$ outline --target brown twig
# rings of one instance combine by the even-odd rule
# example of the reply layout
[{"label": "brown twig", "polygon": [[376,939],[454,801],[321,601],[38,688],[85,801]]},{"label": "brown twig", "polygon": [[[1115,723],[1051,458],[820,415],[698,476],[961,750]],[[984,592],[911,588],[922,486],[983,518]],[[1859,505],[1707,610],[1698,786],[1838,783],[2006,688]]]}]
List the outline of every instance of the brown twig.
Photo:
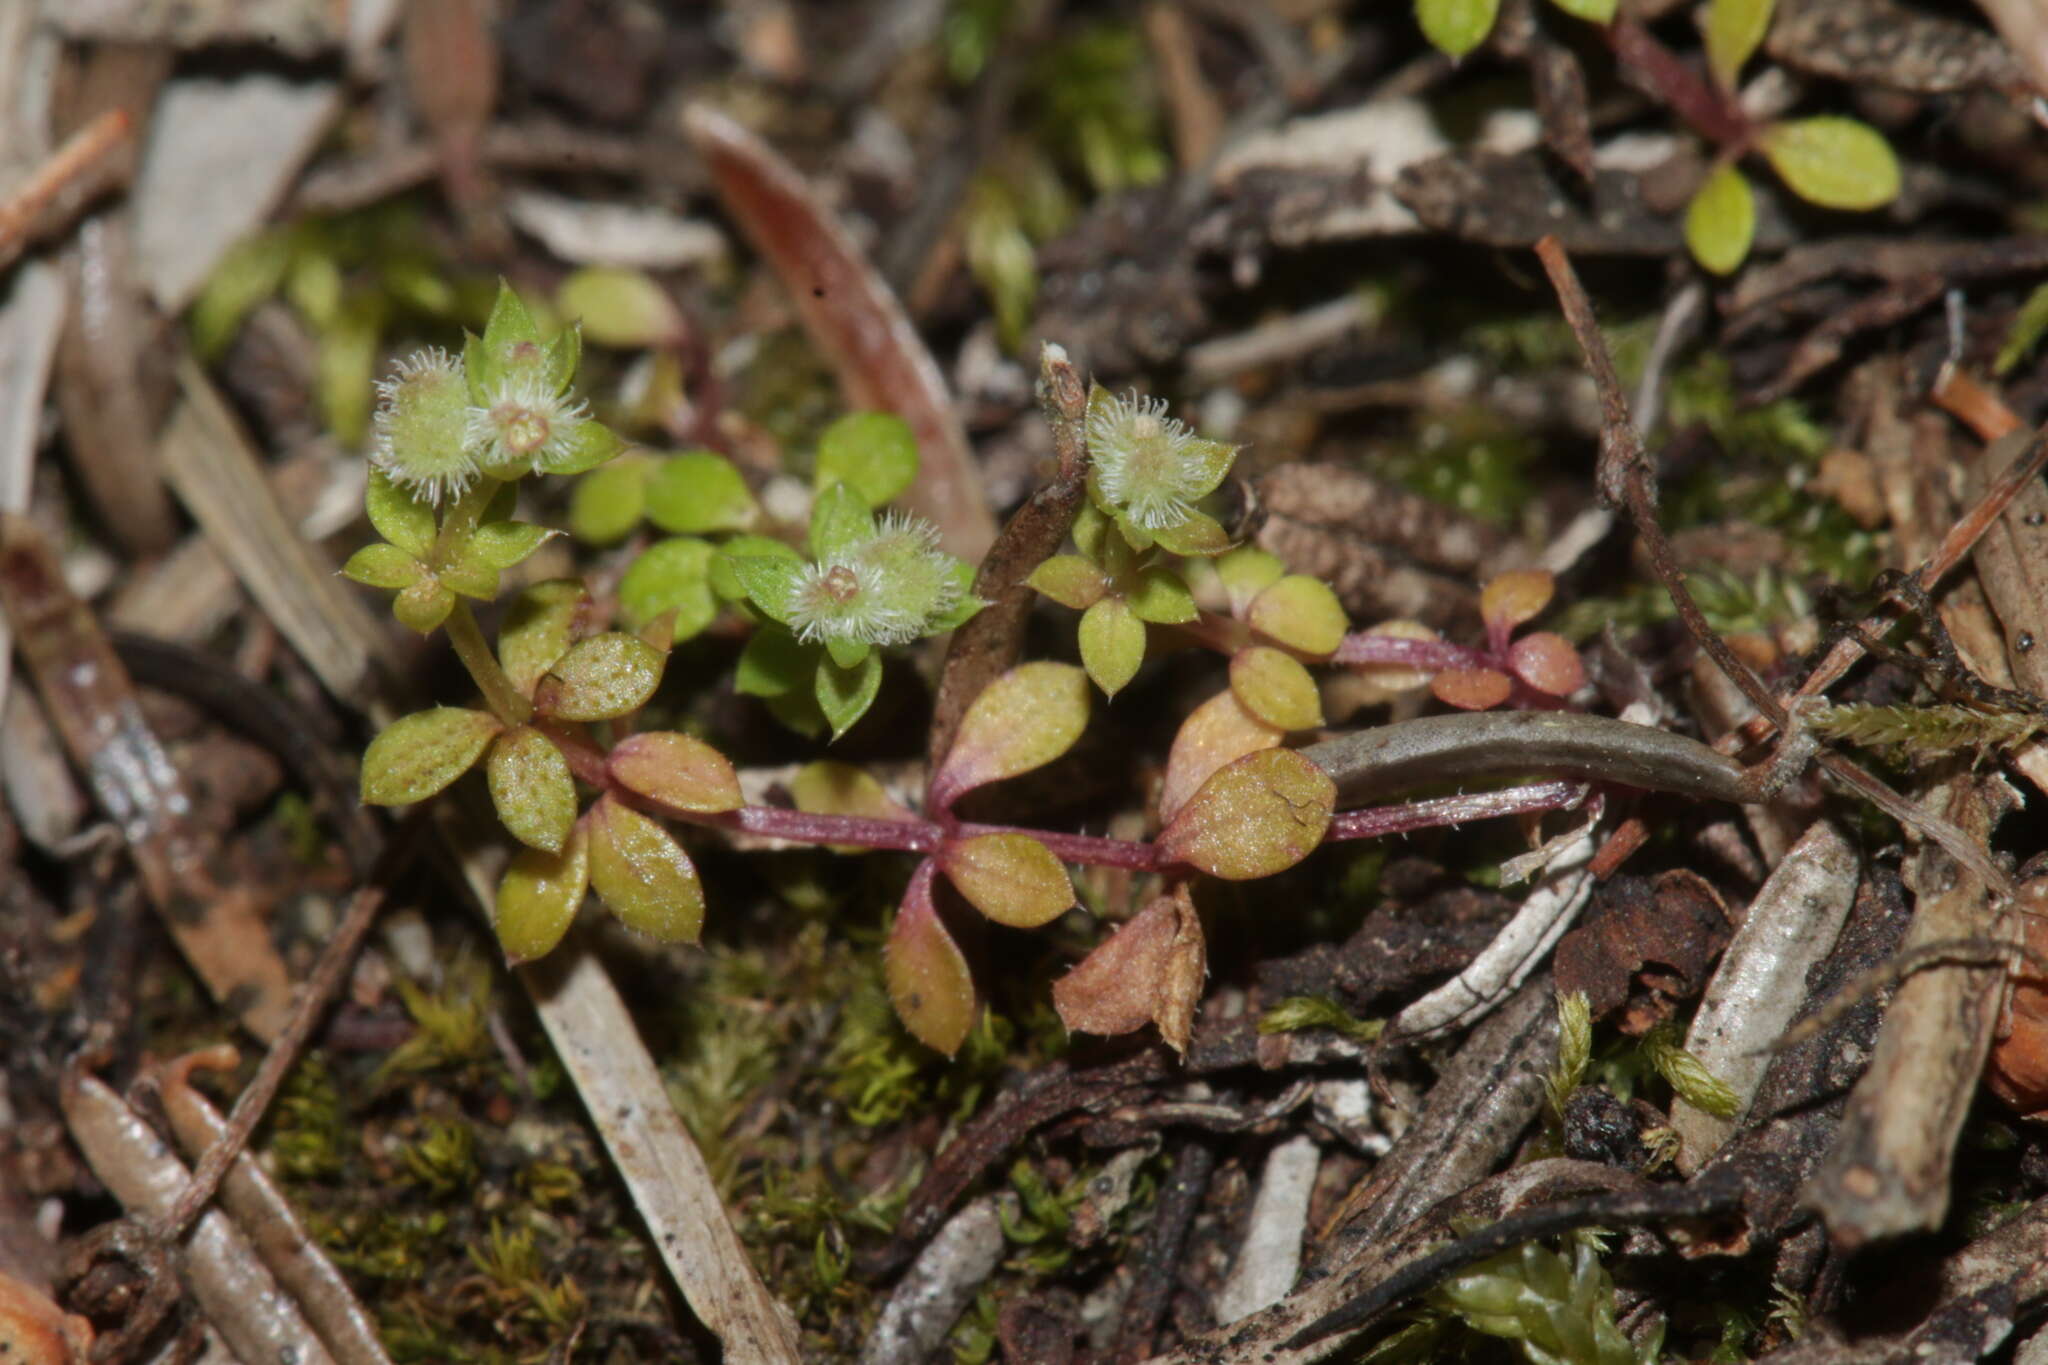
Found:
[{"label": "brown twig", "polygon": [[134,128],[134,118],[127,109],[117,108],[105,111],[77,131],[12,194],[0,203],[0,269],[8,265],[25,249],[37,219],[65,187],[130,137]]}]

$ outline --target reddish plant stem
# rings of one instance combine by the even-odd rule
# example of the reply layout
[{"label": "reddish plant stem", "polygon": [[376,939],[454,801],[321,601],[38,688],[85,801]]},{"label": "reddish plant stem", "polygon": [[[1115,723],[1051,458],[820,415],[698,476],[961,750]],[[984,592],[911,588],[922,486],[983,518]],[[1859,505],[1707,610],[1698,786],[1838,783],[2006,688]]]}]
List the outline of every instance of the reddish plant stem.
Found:
[{"label": "reddish plant stem", "polygon": [[1639,75],[1649,91],[1701,135],[1734,156],[1746,151],[1757,130],[1732,98],[1725,95],[1634,20],[1621,17],[1604,29],[1610,46],[1619,61]]},{"label": "reddish plant stem", "polygon": [[1456,824],[1469,820],[1574,808],[1584,799],[1586,784],[1564,781],[1547,781],[1497,790],[1340,812],[1334,816],[1325,842],[1379,837]]},{"label": "reddish plant stem", "polygon": [[1487,652],[1439,640],[1427,640],[1364,632],[1357,632],[1345,636],[1330,660],[1333,664],[1395,666],[1437,671],[1452,669],[1504,668],[1504,661]]}]

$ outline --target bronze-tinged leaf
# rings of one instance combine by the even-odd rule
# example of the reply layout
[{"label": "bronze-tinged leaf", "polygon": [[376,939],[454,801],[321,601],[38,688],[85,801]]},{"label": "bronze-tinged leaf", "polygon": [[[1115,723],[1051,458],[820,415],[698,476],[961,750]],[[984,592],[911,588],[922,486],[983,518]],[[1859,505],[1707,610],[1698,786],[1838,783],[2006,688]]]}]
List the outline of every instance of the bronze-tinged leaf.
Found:
[{"label": "bronze-tinged leaf", "polygon": [[1054,920],[1075,904],[1075,893],[1065,868],[1042,842],[1022,833],[993,833],[945,843],[937,854],[940,866],[955,888],[989,919],[1015,928],[1035,928]]},{"label": "bronze-tinged leaf", "polygon": [[532,726],[521,726],[499,735],[492,744],[486,768],[489,789],[499,818],[509,832],[526,845],[552,853],[561,851],[577,816],[577,797],[568,762],[553,740]]},{"label": "bronze-tinged leaf", "polygon": [[1163,1038],[1180,1053],[1186,1052],[1206,970],[1206,946],[1199,919],[1184,883],[1152,901],[1053,986],[1054,1005],[1068,1029],[1108,1036],[1131,1032],[1148,1022],[1157,1023]]},{"label": "bronze-tinged leaf", "polygon": [[584,824],[577,822],[557,854],[531,848],[521,849],[512,859],[498,889],[493,914],[495,929],[508,962],[515,965],[542,957],[555,948],[574,919],[588,890],[590,871],[589,845]]},{"label": "bronze-tinged leaf", "polygon": [[1586,682],[1586,674],[1580,654],[1562,637],[1550,632],[1536,632],[1516,640],[1509,650],[1509,662],[1516,676],[1532,688],[1552,696],[1567,697]]},{"label": "bronze-tinged leaf", "polygon": [[589,839],[590,881],[613,914],[628,927],[663,942],[694,942],[700,933],[704,909],[703,891],[691,860],[674,838],[658,823],[607,795],[599,800],[584,817]]},{"label": "bronze-tinged leaf", "polygon": [[1250,753],[1277,747],[1283,740],[1285,732],[1259,719],[1243,705],[1229,688],[1198,706],[1181,725],[1171,748],[1159,798],[1161,821],[1171,821],[1184,804],[1222,767]]},{"label": "bronze-tinged leaf", "polygon": [[1010,669],[985,688],[967,710],[942,769],[932,781],[929,797],[933,809],[944,810],[968,790],[1039,768],[1064,754],[1080,736],[1089,715],[1089,682],[1083,670],[1072,666],[1039,661]]},{"label": "bronze-tinged leaf", "polygon": [[568,721],[600,721],[623,716],[641,707],[658,687],[666,661],[660,653],[635,636],[619,632],[606,632],[575,643],[555,663],[534,694],[537,711]]},{"label": "bronze-tinged leaf", "polygon": [[731,762],[715,748],[691,736],[670,730],[633,734],[612,747],[607,764],[609,775],[623,787],[678,810],[708,813],[736,810],[745,803]]},{"label": "bronze-tinged leaf", "polygon": [[580,580],[560,579],[533,584],[513,598],[498,634],[499,660],[516,687],[530,698],[541,678],[570,648],[578,621],[590,604],[589,594]]},{"label": "bronze-tinged leaf", "polygon": [[1246,880],[1272,875],[1298,863],[1322,842],[1335,808],[1336,786],[1312,761],[1291,750],[1271,749],[1244,756],[1217,773],[1185,804],[1158,837],[1160,854],[1226,880]]},{"label": "bronze-tinged leaf", "polygon": [[1478,711],[1490,709],[1507,701],[1512,692],[1512,680],[1505,674],[1490,668],[1448,669],[1435,674],[1430,683],[1432,694],[1446,704],[1463,710]]},{"label": "bronze-tinged leaf", "polygon": [[1229,665],[1230,690],[1245,709],[1264,724],[1289,732],[1323,725],[1322,704],[1315,681],[1299,661],[1282,651],[1268,646],[1250,646],[1234,654]]},{"label": "bronze-tinged leaf", "polygon": [[1246,623],[1275,643],[1309,656],[1324,658],[1336,651],[1348,629],[1348,621],[1332,589],[1321,580],[1298,574],[1287,575],[1259,593],[1251,602]]},{"label": "bronze-tinged leaf", "polygon": [[382,731],[365,752],[360,778],[362,799],[366,804],[397,805],[414,803],[440,792],[473,766],[503,725],[488,712],[452,707],[437,707],[400,718]]},{"label": "bronze-tinged leaf", "polygon": [[916,1038],[948,1056],[955,1054],[973,1025],[978,1003],[966,960],[938,917],[932,894],[936,863],[928,858],[918,865],[908,886],[885,949],[885,975],[890,996],[898,1017]]},{"label": "bronze-tinged leaf", "polygon": [[1488,582],[1480,597],[1481,616],[1489,628],[1503,632],[1511,631],[1541,613],[1555,594],[1555,579],[1548,571],[1537,569],[1520,569],[1501,573]]}]

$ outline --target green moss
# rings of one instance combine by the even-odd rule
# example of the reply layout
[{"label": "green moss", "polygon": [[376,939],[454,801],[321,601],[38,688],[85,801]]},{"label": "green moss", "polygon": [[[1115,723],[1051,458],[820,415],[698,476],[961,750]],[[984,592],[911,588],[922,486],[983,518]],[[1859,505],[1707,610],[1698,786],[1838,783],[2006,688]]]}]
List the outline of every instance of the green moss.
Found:
[{"label": "green moss", "polygon": [[1511,524],[1534,493],[1527,473],[1538,452],[1538,445],[1527,433],[1475,408],[1454,416],[1432,415],[1422,419],[1411,443],[1382,462],[1376,472],[1424,496],[1495,524]]},{"label": "green moss", "polygon": [[467,1123],[455,1118],[429,1117],[418,1139],[400,1149],[401,1159],[411,1179],[437,1196],[444,1197],[472,1188],[478,1177],[475,1134]]}]

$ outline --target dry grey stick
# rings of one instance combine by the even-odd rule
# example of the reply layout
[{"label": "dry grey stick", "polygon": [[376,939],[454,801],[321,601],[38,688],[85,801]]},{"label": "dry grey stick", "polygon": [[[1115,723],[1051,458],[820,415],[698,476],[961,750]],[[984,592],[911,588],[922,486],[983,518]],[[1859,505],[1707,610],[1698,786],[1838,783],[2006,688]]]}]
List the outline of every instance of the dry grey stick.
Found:
[{"label": "dry grey stick", "polygon": [[999,1195],[980,1198],[950,1218],[903,1276],[880,1315],[861,1355],[862,1365],[886,1365],[924,1359],[941,1343],[946,1333],[999,1262],[1004,1244]]},{"label": "dry grey stick", "polygon": [[1275,1147],[1267,1157],[1244,1237],[1229,1276],[1213,1300],[1217,1323],[1229,1324],[1281,1300],[1293,1287],[1299,1268],[1310,1199],[1320,1165],[1320,1153],[1313,1139],[1303,1134]]},{"label": "dry grey stick", "polygon": [[1686,1047],[1737,1093],[1739,1109],[1735,1119],[1723,1119],[1677,1100],[1670,1119],[1682,1142],[1678,1162],[1683,1173],[1694,1174],[1734,1131],[1771,1062],[1771,1049],[1791,1024],[1805,996],[1807,972],[1831,951],[1852,904],[1859,877],[1858,856],[1830,822],[1817,820],[1789,852],[1755,896],[1702,999],[1687,1036]]},{"label": "dry grey stick", "polygon": [[[1886,1013],[1869,1068],[1852,1093],[1833,1147],[1803,1196],[1824,1218],[1836,1245],[1850,1248],[1872,1240],[1939,1227],[1948,1209],[1954,1149],[1996,1029],[2007,981],[2004,966],[1943,965],[1918,973],[1899,986]],[[1982,879],[1933,844],[1923,844],[1908,865],[1908,883],[1917,894],[1915,916],[1901,954],[1930,943],[1970,938],[2010,941],[2017,922],[2009,908],[1994,910],[1992,894]],[[2002,778],[1958,775],[1936,789],[1948,817],[1981,845],[2015,796]],[[2038,911],[2048,897],[2048,883],[2035,880],[2021,890],[2022,908]]]},{"label": "dry grey stick", "polygon": [[[212,1209],[203,1215],[177,1252],[180,1277],[229,1347],[244,1361],[294,1361],[301,1365],[336,1365],[291,1298],[279,1286],[225,1212]],[[180,1199],[190,1175],[148,1126],[112,1090],[91,1076],[78,1076],[65,1083],[60,1098],[69,1129],[96,1174],[130,1214],[147,1219],[161,1218]]]}]

